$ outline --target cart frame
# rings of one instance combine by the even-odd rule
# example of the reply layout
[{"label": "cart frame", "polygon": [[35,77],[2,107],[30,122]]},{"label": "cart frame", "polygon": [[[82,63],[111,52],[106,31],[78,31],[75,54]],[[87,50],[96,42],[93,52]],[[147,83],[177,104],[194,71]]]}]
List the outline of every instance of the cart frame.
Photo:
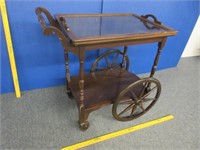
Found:
[{"label": "cart frame", "polygon": [[[85,54],[87,50],[103,48],[107,48],[120,46],[124,46],[124,50],[121,54],[123,55],[122,68],[124,68],[127,55],[127,46],[132,45],[157,42],[158,44],[157,53],[148,79],[152,79],[156,71],[160,55],[164,46],[165,46],[166,40],[168,36],[172,36],[177,34],[177,31],[162,25],[160,21],[158,21],[156,17],[150,14],[144,16],[140,16],[133,14],[78,14],[74,15],[62,14],[55,15],[54,19],[51,14],[44,8],[38,7],[35,12],[36,12],[39,21],[43,29],[43,33],[48,36],[52,34],[57,35],[64,49],[65,58],[67,89],[68,96],[71,98],[75,97],[76,99],[79,112],[79,124],[81,129],[85,130],[89,127],[89,123],[87,120],[90,113],[108,104],[114,103],[114,100],[107,100],[101,103],[93,104],[88,107],[86,105],[85,97],[89,97],[86,95],[89,93],[85,93],[85,86],[89,81],[91,77],[90,75],[84,75],[84,68]],[[78,39],[71,31],[70,27],[68,27],[65,17],[76,17],[105,16],[116,16],[114,15],[127,16],[133,16],[141,20],[147,28],[161,28],[166,31],[154,34],[122,35],[115,37],[111,37],[107,38],[106,36],[90,38]],[[68,57],[68,52],[71,52],[79,56],[80,69],[79,76],[75,77],[70,77]],[[44,14],[51,26],[48,26],[43,16]],[[140,79],[137,76],[133,77],[130,77],[138,80]],[[119,116],[115,115],[113,116],[117,119],[120,120]],[[127,71],[127,76],[130,76]],[[151,17],[153,21],[149,20]],[[151,82],[147,85],[150,86]],[[149,26],[150,23],[153,26]],[[92,75],[95,72],[91,72]],[[97,92],[92,94],[98,94]],[[78,91],[78,93],[73,91]],[[115,111],[116,108],[112,110]],[[144,81],[146,82],[150,80]],[[154,82],[157,83],[157,81]]]}]

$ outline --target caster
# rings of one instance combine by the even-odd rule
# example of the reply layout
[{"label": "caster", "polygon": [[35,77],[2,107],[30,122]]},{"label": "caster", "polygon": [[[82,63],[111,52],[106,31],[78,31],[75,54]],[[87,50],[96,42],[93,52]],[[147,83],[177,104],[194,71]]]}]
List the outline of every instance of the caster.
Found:
[{"label": "caster", "polygon": [[90,125],[88,121],[84,121],[83,123],[80,123],[80,129],[83,131],[87,130],[89,128],[89,124]]}]

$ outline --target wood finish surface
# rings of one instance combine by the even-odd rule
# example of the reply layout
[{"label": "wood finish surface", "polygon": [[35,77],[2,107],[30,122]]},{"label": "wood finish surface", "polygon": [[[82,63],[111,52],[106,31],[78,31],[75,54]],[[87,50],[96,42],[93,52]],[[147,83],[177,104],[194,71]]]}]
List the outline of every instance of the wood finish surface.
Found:
[{"label": "wood finish surface", "polygon": [[[161,90],[161,86],[158,80],[153,78],[156,70],[160,55],[165,44],[168,36],[173,36],[177,34],[177,31],[165,26],[154,16],[150,14],[139,16],[135,14],[57,14],[54,19],[46,9],[39,7],[36,10],[36,14],[43,29],[43,33],[46,35],[55,34],[57,35],[64,49],[65,54],[66,68],[67,90],[68,95],[70,98],[74,98],[77,103],[79,114],[79,123],[80,127],[83,131],[88,129],[89,123],[87,120],[90,113],[106,105],[114,103],[113,110],[113,115],[117,120],[124,121],[128,121],[142,115],[152,107],[159,97]],[[136,32],[128,34],[128,31],[124,32],[125,34],[102,35],[99,33],[100,36],[94,36],[78,37],[73,30],[73,26],[68,26],[68,19],[74,17],[81,18],[84,22],[84,18],[97,17],[97,20],[100,21],[100,25],[103,17],[109,17],[107,19],[114,17],[115,23],[118,16],[119,18],[129,17],[141,25],[144,32],[137,33],[138,30],[130,30]],[[132,45],[148,43],[153,43],[158,42],[158,48],[149,78],[141,79],[132,73],[128,72],[129,63],[127,54],[128,46]],[[108,51],[97,58],[94,63],[90,74],[84,74],[84,66],[86,51],[91,49],[108,48],[116,47],[118,46],[124,46],[124,51]],[[80,67],[79,76],[71,77],[69,72],[68,51],[75,53],[79,58]],[[122,55],[121,63],[115,67],[109,64],[106,56],[114,53],[118,55]],[[121,113],[118,114],[116,110],[121,102],[126,101],[127,96],[126,92],[130,92],[135,97],[128,103],[132,103],[123,109]],[[158,91],[155,98],[148,98],[153,101],[147,108],[143,108],[142,103],[144,100],[155,88]],[[106,59],[107,69],[95,71],[98,66],[97,64],[102,58]],[[127,111],[131,106],[132,110],[131,114],[125,117],[120,116],[122,113]],[[135,114],[136,105],[142,109],[142,111],[139,115]],[[49,27],[42,16],[45,15],[50,24]],[[82,29],[82,25],[77,24],[81,27],[77,28],[81,33]],[[151,89],[151,85],[155,85],[157,86]],[[112,63],[113,64],[115,60],[118,57],[115,57]],[[86,28],[90,30],[91,25]],[[135,106],[132,108],[133,103]],[[108,25],[112,27],[112,24]],[[121,97],[125,96],[125,99]]]},{"label": "wood finish surface", "polygon": [[[125,88],[132,83],[140,79],[139,77],[123,69],[114,69],[114,71],[108,71],[109,70],[104,71],[101,71],[96,73],[97,79],[92,76],[92,74],[88,74],[84,76],[84,86],[85,84],[84,93],[85,97],[84,102],[85,108],[89,108],[94,106],[97,105],[103,105],[107,103],[109,104],[114,102],[114,101],[118,94],[119,93]],[[80,79],[78,76],[76,77],[72,77],[71,80],[70,86],[76,100],[80,103],[79,96],[79,90],[78,83]],[[106,76],[105,75],[106,72],[108,72]]]}]

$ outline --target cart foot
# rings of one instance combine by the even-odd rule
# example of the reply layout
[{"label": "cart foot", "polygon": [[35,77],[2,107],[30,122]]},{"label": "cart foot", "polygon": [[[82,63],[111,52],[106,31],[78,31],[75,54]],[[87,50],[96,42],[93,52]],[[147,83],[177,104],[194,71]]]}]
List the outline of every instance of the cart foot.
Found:
[{"label": "cart foot", "polygon": [[67,90],[67,94],[69,98],[69,99],[73,99],[74,97],[71,91],[69,90]]},{"label": "cart foot", "polygon": [[80,128],[82,131],[86,131],[89,127],[90,125],[88,121],[83,121],[85,122],[80,123],[82,122],[79,122]]}]

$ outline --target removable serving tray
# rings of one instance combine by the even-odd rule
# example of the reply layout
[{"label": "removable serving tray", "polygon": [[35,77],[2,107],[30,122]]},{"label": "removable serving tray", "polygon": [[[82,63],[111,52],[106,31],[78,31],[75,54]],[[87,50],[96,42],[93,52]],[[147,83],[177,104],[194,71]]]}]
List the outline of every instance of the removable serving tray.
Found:
[{"label": "removable serving tray", "polygon": [[158,21],[152,21],[148,19],[143,16],[139,16],[134,14],[57,14],[55,16],[61,27],[70,40],[70,42],[76,45],[93,42],[93,43],[113,41],[133,40],[149,38],[153,38],[160,37],[176,35],[177,31],[163,25]]}]

